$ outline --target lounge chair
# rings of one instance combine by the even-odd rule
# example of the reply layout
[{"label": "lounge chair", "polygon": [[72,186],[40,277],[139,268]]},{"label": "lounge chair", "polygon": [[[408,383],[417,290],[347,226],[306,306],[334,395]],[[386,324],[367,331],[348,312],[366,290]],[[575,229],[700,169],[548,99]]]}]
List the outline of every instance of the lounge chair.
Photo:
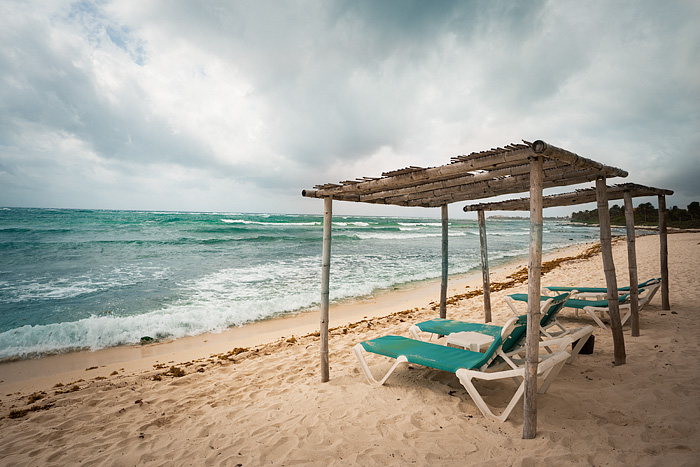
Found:
[{"label": "lounge chair", "polygon": [[[524,368],[516,365],[502,350],[502,345],[516,326],[517,318],[512,318],[501,330],[487,350],[483,353],[392,335],[380,337],[357,344],[354,348],[355,354],[365,375],[370,383],[383,385],[396,368],[402,363],[412,363],[443,371],[454,372],[482,413],[487,417],[504,422],[524,393]],[[486,403],[473,383],[474,379],[490,380],[515,379],[520,383],[510,402],[500,415],[496,415]],[[543,376],[543,383],[539,392],[543,393],[549,386],[569,356],[568,352],[564,351],[546,357],[538,366],[538,376]],[[373,376],[365,359],[364,352],[379,354],[397,360],[379,381]],[[486,370],[498,355],[510,365],[512,369],[487,373]]]},{"label": "lounge chair", "polygon": [[[577,299],[583,299],[604,300],[607,293],[607,288],[603,287],[569,287],[549,286],[544,288],[545,293],[548,292],[559,293],[567,291],[575,291]],[[654,278],[638,284],[638,289],[640,294],[638,298],[638,309],[641,311],[644,306],[651,301],[661,285],[661,278]],[[619,295],[625,295],[630,293],[630,286],[618,288]]]},{"label": "lounge chair", "polygon": [[[590,293],[607,294],[607,288],[603,287],[574,287],[552,286],[548,286],[543,289],[555,292],[570,292],[575,290],[579,293]],[[661,278],[653,278],[639,284],[638,283],[638,288],[651,288],[652,285],[661,284]],[[618,291],[622,294],[630,292],[630,286],[618,288]]]},{"label": "lounge chair", "polygon": [[[572,294],[571,292],[566,292],[554,297],[543,297],[540,309],[541,318],[540,321],[540,332],[544,337],[549,338],[560,337],[570,333],[567,329],[558,322],[557,316],[561,309],[565,307],[567,302]],[[516,315],[520,314],[513,302],[512,296],[508,296],[504,298],[511,309]],[[559,329],[556,331],[549,331],[549,329],[556,326]],[[523,294],[526,298],[528,294]]]},{"label": "lounge chair", "polygon": [[[571,363],[579,353],[585,343],[594,330],[593,326],[586,326],[572,330],[563,328],[556,320],[556,316],[562,308],[568,297],[568,293],[562,295],[556,299],[546,299],[541,306],[540,333],[546,339],[540,342],[540,348],[550,353],[558,352],[565,349],[569,344],[576,343],[572,347],[571,353],[567,363]],[[474,332],[496,337],[502,330],[501,326],[446,319],[435,319],[411,325],[409,332],[414,339],[422,340],[421,333],[429,333],[433,335],[447,335],[464,332]],[[519,316],[514,329],[504,341],[501,349],[509,358],[514,359],[525,351],[526,321],[526,315]],[[547,329],[555,324],[563,330],[554,337]]]},{"label": "lounge chair", "polygon": [[[604,318],[604,314],[609,312],[609,305],[607,300],[587,300],[583,299],[569,298],[564,305],[565,308],[570,308],[575,309],[577,313],[582,310],[586,312],[602,329],[607,331],[607,327],[603,322],[601,318]],[[625,312],[621,319],[621,324],[624,325],[631,316],[631,305],[629,302],[629,294],[619,295],[619,303],[620,313]],[[508,296],[511,300],[527,302],[528,298],[528,294],[513,294]],[[541,299],[546,300],[552,297],[542,296]],[[601,315],[600,319],[596,314],[596,311]],[[640,289],[640,295],[645,289]]]}]

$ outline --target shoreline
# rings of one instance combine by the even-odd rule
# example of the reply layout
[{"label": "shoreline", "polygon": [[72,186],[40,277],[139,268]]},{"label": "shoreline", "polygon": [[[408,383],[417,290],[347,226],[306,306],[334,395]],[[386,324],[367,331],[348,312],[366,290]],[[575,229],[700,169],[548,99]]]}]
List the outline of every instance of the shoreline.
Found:
[{"label": "shoreline", "polygon": [[[319,309],[313,309],[296,314],[268,319],[214,333],[206,333],[142,345],[137,344],[112,347],[96,350],[82,350],[33,358],[0,362],[0,393],[34,392],[39,388],[49,388],[55,384],[82,379],[88,376],[102,378],[117,372],[124,374],[133,374],[151,371],[155,365],[175,364],[207,358],[228,351],[233,348],[250,348],[268,345],[280,340],[317,333],[319,329]],[[331,303],[329,329],[355,324],[362,321],[386,317],[395,313],[416,308],[430,309],[430,305],[439,301],[441,279],[437,278],[382,291],[372,296]],[[482,287],[481,271],[450,276],[448,284],[448,303],[450,298]],[[543,261],[574,255],[599,242],[577,244],[555,249],[543,255]],[[523,258],[514,258],[490,271],[490,277],[503,277],[523,266]]]}]

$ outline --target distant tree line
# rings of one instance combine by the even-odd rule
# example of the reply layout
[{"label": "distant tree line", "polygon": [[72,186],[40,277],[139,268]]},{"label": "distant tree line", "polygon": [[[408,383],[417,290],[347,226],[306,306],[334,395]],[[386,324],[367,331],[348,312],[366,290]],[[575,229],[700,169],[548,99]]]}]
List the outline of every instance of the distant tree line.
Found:
[{"label": "distant tree line", "polygon": [[[688,205],[686,210],[675,206],[667,210],[668,222],[668,227],[685,228],[700,228],[700,202],[694,201]],[[635,225],[644,226],[658,226],[658,209],[654,207],[650,202],[639,204],[634,210]],[[598,224],[598,212],[596,208],[595,210],[581,211],[572,213],[571,220],[575,222]],[[609,208],[611,223],[614,225],[626,225],[624,208],[616,204]]]}]

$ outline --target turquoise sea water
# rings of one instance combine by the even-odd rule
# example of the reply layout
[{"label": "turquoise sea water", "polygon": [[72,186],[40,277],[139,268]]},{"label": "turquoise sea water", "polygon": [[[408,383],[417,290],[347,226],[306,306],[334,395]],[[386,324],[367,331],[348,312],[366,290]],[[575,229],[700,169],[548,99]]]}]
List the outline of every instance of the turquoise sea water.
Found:
[{"label": "turquoise sea water", "polygon": [[[320,297],[320,272],[322,241],[322,216],[304,215],[0,208],[0,359],[28,357],[80,349],[96,349],[139,342],[140,337],[173,338],[213,331],[318,307]],[[334,216],[333,225],[331,280],[331,300],[366,296],[383,289],[439,277],[441,265],[441,225],[439,219],[384,217]],[[529,220],[488,220],[489,263],[493,266],[527,255],[529,236]],[[450,274],[465,273],[479,269],[479,240],[476,220],[450,220]],[[575,226],[563,221],[545,221],[543,247],[547,250],[599,239],[596,227]]]}]

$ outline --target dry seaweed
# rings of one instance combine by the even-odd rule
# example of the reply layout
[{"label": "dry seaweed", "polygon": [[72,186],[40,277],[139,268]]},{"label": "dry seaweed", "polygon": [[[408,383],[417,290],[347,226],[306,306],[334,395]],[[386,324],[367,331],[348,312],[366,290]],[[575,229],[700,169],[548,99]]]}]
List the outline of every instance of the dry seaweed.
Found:
[{"label": "dry seaweed", "polygon": [[25,416],[30,412],[38,411],[43,410],[47,410],[53,406],[53,404],[45,404],[31,407],[27,409],[14,410],[10,411],[9,415],[8,417],[12,419],[21,418]]}]

